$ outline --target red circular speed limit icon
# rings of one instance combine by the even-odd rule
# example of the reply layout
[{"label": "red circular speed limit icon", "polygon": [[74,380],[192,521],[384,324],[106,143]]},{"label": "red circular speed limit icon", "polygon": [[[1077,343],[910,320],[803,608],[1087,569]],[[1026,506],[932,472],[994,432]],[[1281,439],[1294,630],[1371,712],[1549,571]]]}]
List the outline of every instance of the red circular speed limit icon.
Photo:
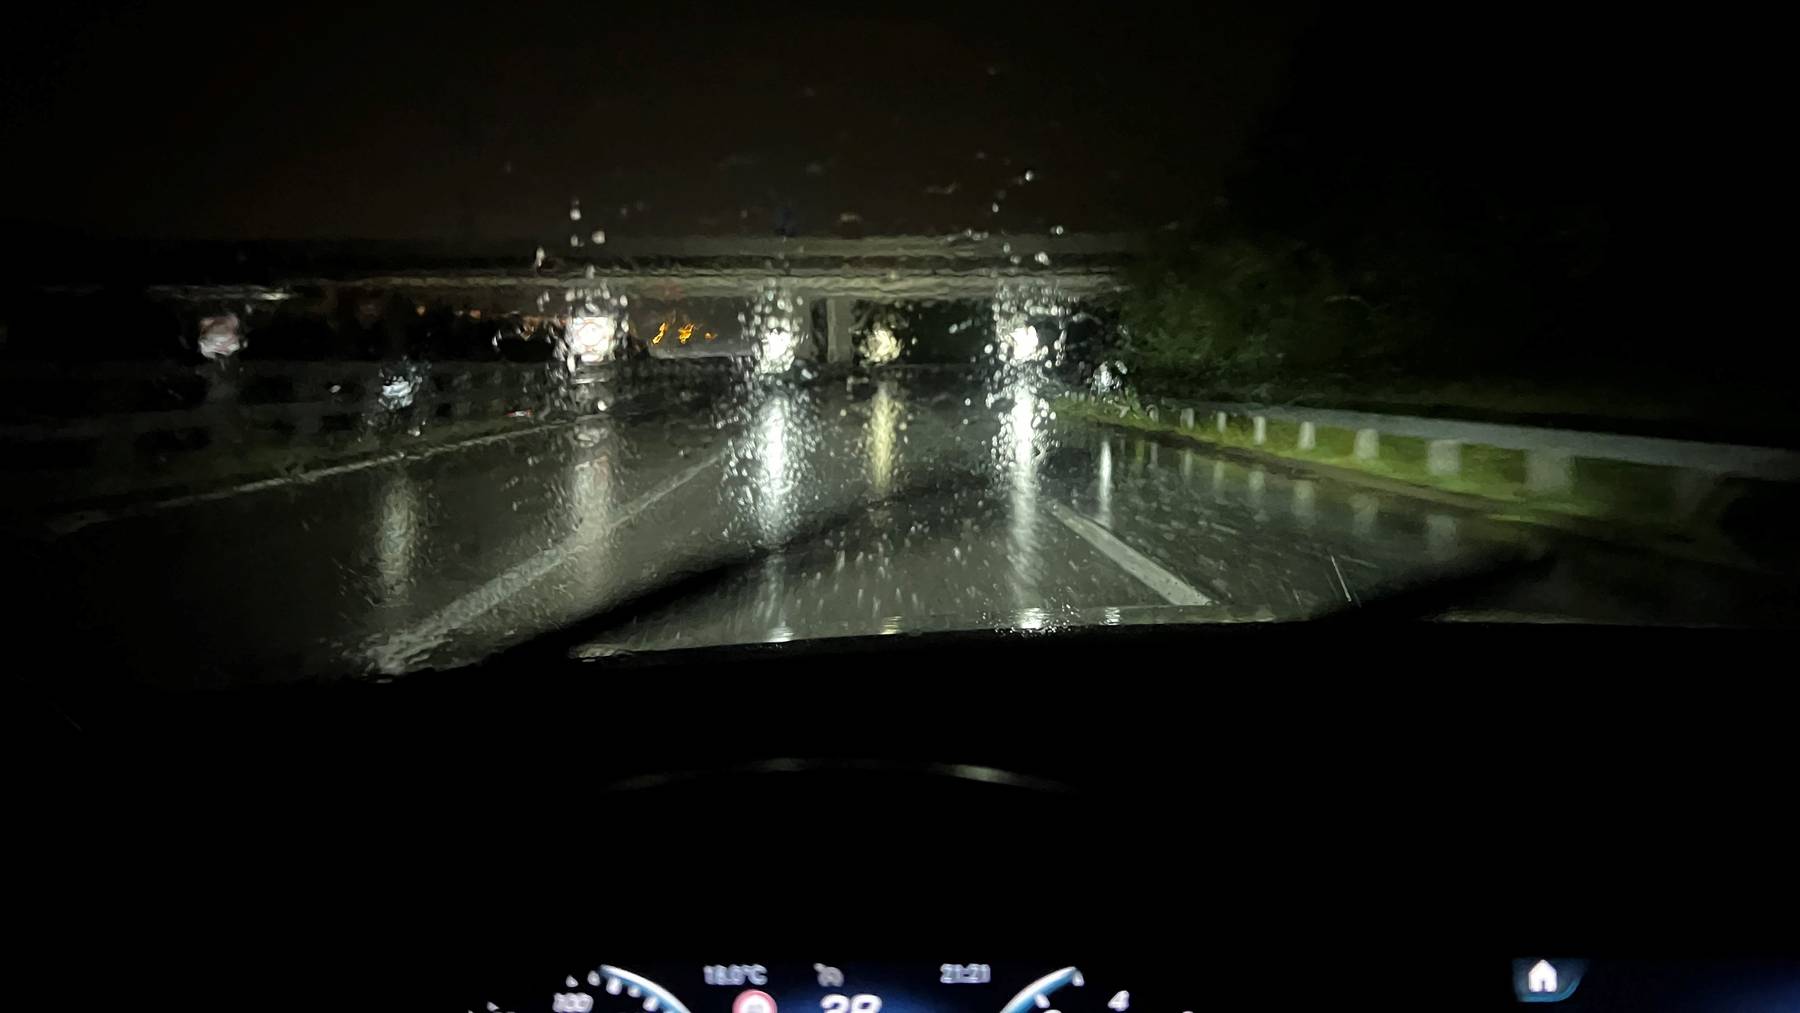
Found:
[{"label": "red circular speed limit icon", "polygon": [[734,1000],[732,1006],[732,1013],[777,1013],[776,1003],[771,996],[761,990],[744,990]]}]

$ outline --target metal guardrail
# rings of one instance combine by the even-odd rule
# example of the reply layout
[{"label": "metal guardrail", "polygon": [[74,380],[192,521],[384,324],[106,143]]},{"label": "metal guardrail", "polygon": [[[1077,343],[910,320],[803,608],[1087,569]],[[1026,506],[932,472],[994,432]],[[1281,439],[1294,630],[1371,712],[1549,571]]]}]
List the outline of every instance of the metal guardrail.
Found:
[{"label": "metal guardrail", "polygon": [[[0,440],[12,445],[96,446],[96,461],[120,462],[132,460],[139,439],[150,434],[205,434],[193,443],[206,447],[222,436],[241,436],[280,429],[305,438],[330,428],[353,430],[369,420],[442,421],[497,417],[515,411],[541,412],[553,406],[575,378],[606,387],[640,388],[726,377],[738,368],[729,358],[622,360],[584,367],[571,377],[553,363],[450,362],[412,365],[376,362],[307,362],[246,360],[188,367],[112,362],[82,364],[10,363],[0,368],[0,391],[31,385],[66,394],[75,406],[52,417],[21,418],[0,424]],[[145,391],[184,386],[186,403],[160,409],[141,409]]]},{"label": "metal guardrail", "polygon": [[[105,438],[208,427],[224,423],[287,422],[303,433],[331,416],[360,416],[392,411],[402,398],[406,406],[433,410],[448,405],[450,416],[475,412],[490,402],[532,399],[546,384],[550,371],[543,365],[491,364],[423,367],[411,370],[377,362],[355,363],[240,362],[184,369],[149,369],[131,364],[95,364],[91,369],[60,367],[34,371],[39,382],[56,384],[81,406],[65,417],[24,421],[0,427],[5,439],[16,442]],[[132,407],[140,392],[161,385],[200,391],[197,405],[146,410]],[[384,402],[383,384],[402,381],[405,393],[390,392]],[[4,380],[13,384],[28,378],[9,366]]]},{"label": "metal guardrail", "polygon": [[[1550,491],[1566,486],[1570,460],[1602,460],[1669,468],[1717,476],[1733,476],[1784,482],[1800,481],[1800,453],[1784,449],[1456,419],[1290,406],[1273,406],[1244,403],[1158,398],[1142,402],[1153,416],[1174,420],[1186,428],[1217,428],[1222,431],[1231,419],[1249,419],[1254,442],[1263,442],[1268,420],[1300,424],[1299,449],[1310,449],[1319,426],[1355,432],[1355,457],[1377,458],[1383,435],[1427,440],[1428,464],[1434,472],[1454,475],[1461,446],[1470,444],[1525,452],[1529,484]],[[1075,395],[1085,400],[1105,400],[1085,392]]]}]

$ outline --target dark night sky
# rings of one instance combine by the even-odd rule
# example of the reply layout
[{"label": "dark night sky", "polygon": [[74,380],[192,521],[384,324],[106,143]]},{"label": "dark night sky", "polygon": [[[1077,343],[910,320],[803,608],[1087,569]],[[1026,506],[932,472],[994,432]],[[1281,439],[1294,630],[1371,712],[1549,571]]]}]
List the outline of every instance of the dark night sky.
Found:
[{"label": "dark night sky", "polygon": [[[464,14],[414,0],[368,13],[242,2],[229,8],[54,4],[24,8],[0,35],[0,230],[13,272],[83,270],[111,237],[483,240],[567,248],[570,198],[583,201],[583,234],[602,226],[610,235],[771,234],[784,207],[799,233],[1091,230],[1201,223],[1321,251],[1356,285],[1432,302],[1449,348],[1530,330],[1546,343],[1584,342],[1604,364],[1626,357],[1682,368],[1720,368],[1697,347],[1759,348],[1729,359],[1734,368],[1772,376],[1770,355],[1792,357],[1786,275],[1793,221],[1784,35],[1729,8],[1661,14],[1561,3],[1474,7],[1258,2],[972,6],[943,0],[847,5],[522,2]],[[998,217],[987,210],[998,187],[1010,190]],[[1008,182],[1029,167],[1039,178],[1023,187]]]},{"label": "dark night sky", "polygon": [[[417,2],[352,13],[304,6],[38,5],[16,16],[4,34],[0,223],[19,237],[51,226],[93,236],[474,239],[567,244],[569,199],[584,201],[583,231],[602,226],[611,234],[770,233],[785,205],[800,232],[1152,228],[1247,204],[1276,231],[1317,236],[1321,220],[1380,238],[1398,215],[1436,215],[1436,234],[1469,249],[1532,230],[1603,232],[1608,255],[1637,254],[1624,275],[1694,289],[1690,275],[1765,270],[1776,261],[1719,253],[1737,244],[1789,234],[1775,35],[1723,12],[1661,19],[1565,4],[1476,9],[1255,2],[1085,5],[1075,17],[1047,4],[980,6],[928,0],[902,5],[761,4],[737,10],[683,3],[517,3],[464,14]],[[1039,176],[989,215],[992,192],[1028,166]]]},{"label": "dark night sky", "polygon": [[[568,200],[583,199],[587,225],[652,233],[769,231],[784,204],[805,232],[831,232],[844,211],[862,216],[867,232],[1067,226],[1071,229],[1158,225],[1209,206],[1252,121],[1280,93],[1294,41],[1310,15],[1305,8],[1245,2],[1204,10],[1095,7],[1075,22],[1042,5],[990,8],[924,3],[859,14],[766,3],[743,15],[708,7],[613,4],[513,5],[465,15],[420,5],[330,15],[298,5],[240,5],[227,14],[150,5],[37,9],[9,34],[5,132],[12,141],[1,218],[61,224],[107,235],[566,239]],[[1039,179],[1010,193],[998,218],[987,211],[993,191],[1028,166]],[[932,196],[925,188],[954,183],[957,193]],[[619,205],[647,207],[621,220]]]}]

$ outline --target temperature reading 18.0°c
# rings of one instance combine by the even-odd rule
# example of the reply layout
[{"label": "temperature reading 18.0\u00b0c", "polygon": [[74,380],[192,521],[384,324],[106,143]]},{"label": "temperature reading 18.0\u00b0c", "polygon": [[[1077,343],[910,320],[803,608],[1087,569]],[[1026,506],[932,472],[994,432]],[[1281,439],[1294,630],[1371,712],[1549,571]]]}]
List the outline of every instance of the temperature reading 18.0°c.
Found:
[{"label": "temperature reading 18.0\u00b0c", "polygon": [[706,965],[703,969],[703,976],[707,985],[741,986],[747,984],[761,987],[767,984],[767,971],[764,965],[758,964],[745,965],[735,964],[731,965]]}]

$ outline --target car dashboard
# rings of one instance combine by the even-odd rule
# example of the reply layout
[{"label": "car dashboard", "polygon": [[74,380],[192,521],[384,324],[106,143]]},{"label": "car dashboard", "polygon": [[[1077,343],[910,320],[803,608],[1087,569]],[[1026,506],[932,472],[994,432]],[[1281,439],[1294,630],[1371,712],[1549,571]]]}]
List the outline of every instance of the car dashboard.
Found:
[{"label": "car dashboard", "polygon": [[[1568,1010],[1794,1009],[1800,970],[1779,951],[1793,886],[1782,789],[1792,768],[1750,687],[1715,681],[1706,697],[1565,675],[1456,668],[1444,659],[1575,656],[1587,651],[1696,670],[1729,642],[1714,634],[1403,625],[798,644],[560,665],[535,657],[396,680],[205,694],[124,693],[13,710],[24,882],[21,914],[54,944],[44,961],[65,984],[103,966],[143,996],[182,995],[187,1007],[399,1008],[587,1013],[1182,1013],[1241,1008],[1489,1009],[1551,1003]],[[1347,668],[1345,658],[1387,652],[1393,666],[1379,677]]]}]

